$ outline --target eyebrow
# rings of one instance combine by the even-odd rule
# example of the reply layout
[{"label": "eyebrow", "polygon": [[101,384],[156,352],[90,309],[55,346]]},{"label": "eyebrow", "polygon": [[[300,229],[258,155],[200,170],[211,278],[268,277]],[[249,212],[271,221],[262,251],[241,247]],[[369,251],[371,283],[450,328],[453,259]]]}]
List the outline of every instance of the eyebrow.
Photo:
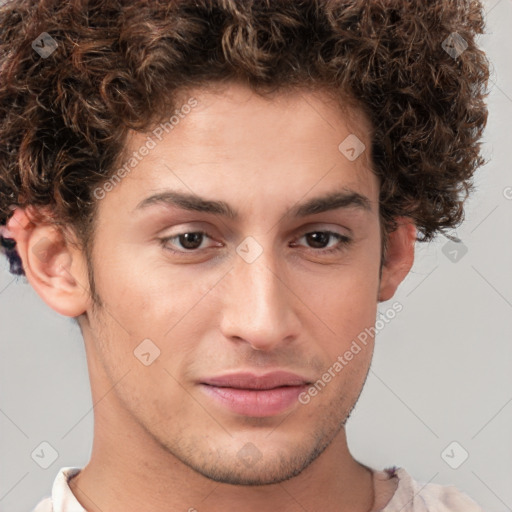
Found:
[{"label": "eyebrow", "polygon": [[[239,213],[224,201],[216,200],[211,200],[192,194],[169,190],[149,196],[141,201],[137,206],[134,211],[141,210],[154,205],[174,206],[187,210],[213,214],[225,217],[234,220],[239,219]],[[343,191],[332,192],[320,197],[313,198],[303,203],[293,206],[286,215],[296,217],[303,217],[342,208],[355,208],[367,211],[371,211],[371,201],[365,196],[357,192],[348,189]]]}]

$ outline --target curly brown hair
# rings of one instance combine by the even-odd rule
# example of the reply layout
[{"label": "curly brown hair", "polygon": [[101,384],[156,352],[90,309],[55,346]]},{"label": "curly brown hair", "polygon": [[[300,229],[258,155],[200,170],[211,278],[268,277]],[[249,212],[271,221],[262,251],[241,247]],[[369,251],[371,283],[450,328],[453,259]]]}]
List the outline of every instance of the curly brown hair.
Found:
[{"label": "curly brown hair", "polygon": [[[87,252],[90,248],[97,204],[91,192],[112,176],[119,162],[129,130],[145,131],[177,107],[177,93],[196,86],[239,79],[261,95],[302,86],[325,87],[343,101],[350,97],[370,117],[374,130],[371,151],[373,170],[381,180],[380,212],[385,234],[395,229],[397,216],[411,217],[418,228],[418,240],[428,240],[463,221],[463,203],[471,189],[473,172],[483,163],[479,143],[487,118],[486,106],[488,62],[475,40],[484,28],[482,4],[473,0],[215,0],[38,0],[11,0],[0,9],[0,224],[5,224],[11,213],[10,205],[45,207],[47,221],[73,226]],[[13,239],[0,238],[2,247],[9,257],[13,274],[25,274]],[[58,44],[54,52],[42,58],[31,45],[44,31]]]}]

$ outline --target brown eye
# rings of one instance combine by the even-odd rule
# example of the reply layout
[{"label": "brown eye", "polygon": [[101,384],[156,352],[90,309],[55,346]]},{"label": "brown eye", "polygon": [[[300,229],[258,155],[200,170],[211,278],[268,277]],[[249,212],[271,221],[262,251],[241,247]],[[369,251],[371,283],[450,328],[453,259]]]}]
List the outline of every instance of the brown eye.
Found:
[{"label": "brown eye", "polygon": [[211,238],[207,233],[201,231],[197,232],[186,232],[163,238],[160,241],[163,247],[172,252],[193,252],[203,248],[202,245],[206,238]]},{"label": "brown eye", "polygon": [[195,232],[193,233],[188,233],[182,234],[178,236],[178,240],[182,246],[186,249],[196,249],[200,246],[203,239],[203,233]]},{"label": "brown eye", "polygon": [[[304,238],[308,246],[313,249],[319,249],[314,252],[322,253],[329,253],[339,251],[343,249],[351,242],[350,238],[337,232],[327,231],[315,231],[313,232],[309,232],[303,235],[300,239]],[[332,240],[335,243],[331,243]]]},{"label": "brown eye", "polygon": [[309,233],[305,235],[308,242],[312,247],[317,248],[324,248],[328,243],[331,237],[331,235],[325,232],[312,232],[314,233]]}]

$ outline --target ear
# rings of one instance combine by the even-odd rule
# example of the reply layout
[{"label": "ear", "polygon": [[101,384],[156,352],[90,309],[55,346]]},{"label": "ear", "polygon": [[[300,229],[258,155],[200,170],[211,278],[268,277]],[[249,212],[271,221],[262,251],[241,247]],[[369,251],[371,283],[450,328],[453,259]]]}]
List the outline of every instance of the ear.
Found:
[{"label": "ear", "polygon": [[16,240],[16,249],[21,259],[26,278],[44,302],[57,312],[65,316],[75,317],[80,315],[86,311],[90,304],[90,297],[87,274],[87,266],[81,251],[71,244],[72,235],[70,230],[67,239],[60,228],[48,223],[35,222],[32,210],[29,206],[27,209],[17,208],[7,224],[10,236]]},{"label": "ear", "polygon": [[388,234],[388,240],[387,249],[385,253],[380,283],[378,301],[384,301],[391,299],[395,293],[399,285],[408,274],[414,262],[414,248],[417,235],[416,228],[410,219],[403,217],[397,219],[398,224],[396,230]]}]

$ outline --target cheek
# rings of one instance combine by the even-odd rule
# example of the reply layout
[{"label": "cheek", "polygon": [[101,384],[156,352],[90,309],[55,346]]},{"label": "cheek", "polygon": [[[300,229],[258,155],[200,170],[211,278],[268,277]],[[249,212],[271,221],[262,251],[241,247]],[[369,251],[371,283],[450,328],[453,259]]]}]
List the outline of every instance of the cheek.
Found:
[{"label": "cheek", "polygon": [[[323,341],[324,349],[329,365],[335,362],[339,356],[347,355],[346,360],[357,360],[357,364],[350,363],[351,368],[364,366],[371,356],[373,345],[373,339],[369,334],[375,322],[377,310],[375,298],[376,285],[365,289],[359,286],[352,288],[347,288],[341,293],[337,292],[329,305],[329,314],[324,313],[323,323],[329,326],[329,334],[327,339],[323,336],[314,336]],[[312,333],[328,332],[318,321]]]},{"label": "cheek", "polygon": [[322,281],[323,285],[319,290],[319,282],[315,283],[318,293],[310,293],[315,284],[313,280],[304,282],[303,293],[311,310],[318,314],[314,316],[310,315],[311,319],[307,328],[325,355],[327,366],[331,366],[341,356],[347,355],[349,370],[343,372],[346,378],[353,371],[357,374],[365,372],[371,358],[373,347],[372,329],[376,321],[377,309],[377,299],[379,283],[379,258],[370,258],[368,253],[355,264],[349,266],[332,275],[330,279]]},{"label": "cheek", "polygon": [[151,333],[161,336],[182,316],[205,294],[209,286],[209,281],[194,276],[193,266],[174,266],[164,260],[155,261],[155,248],[150,253],[125,246],[123,251],[119,246],[117,252],[112,251],[108,260],[95,267],[95,278],[97,291],[109,311],[115,312],[120,327],[147,336]]},{"label": "cheek", "polygon": [[[103,348],[103,358],[111,368],[111,372],[117,372],[113,379],[120,377],[130,369],[130,379],[143,383],[146,389],[153,389],[170,380],[166,393],[180,392],[178,388],[174,389],[174,380],[162,368],[168,369],[176,378],[181,379],[182,373],[194,359],[199,346],[205,335],[205,331],[215,325],[217,305],[211,301],[209,292],[214,288],[220,277],[217,272],[200,272],[196,266],[175,266],[161,261],[155,264],[149,264],[150,257],[143,261],[130,260],[119,255],[115,266],[105,267],[98,273],[99,279],[98,293],[104,302],[106,310],[101,315],[101,337]],[[151,355],[156,354],[156,360],[147,368],[136,358],[134,352],[141,352],[145,346]],[[133,270],[143,268],[143,272]]]},{"label": "cheek", "polygon": [[[379,263],[376,259],[362,258],[356,263],[340,267],[331,273],[321,277],[311,276],[303,280],[302,287],[302,295],[307,299],[307,303],[314,304],[315,310],[321,312],[324,317],[329,319],[335,331],[341,334],[340,329],[344,332],[352,327],[356,328],[359,324],[364,326],[369,322],[374,322],[377,306],[377,300],[379,285]],[[314,289],[318,293],[311,293]]]}]

